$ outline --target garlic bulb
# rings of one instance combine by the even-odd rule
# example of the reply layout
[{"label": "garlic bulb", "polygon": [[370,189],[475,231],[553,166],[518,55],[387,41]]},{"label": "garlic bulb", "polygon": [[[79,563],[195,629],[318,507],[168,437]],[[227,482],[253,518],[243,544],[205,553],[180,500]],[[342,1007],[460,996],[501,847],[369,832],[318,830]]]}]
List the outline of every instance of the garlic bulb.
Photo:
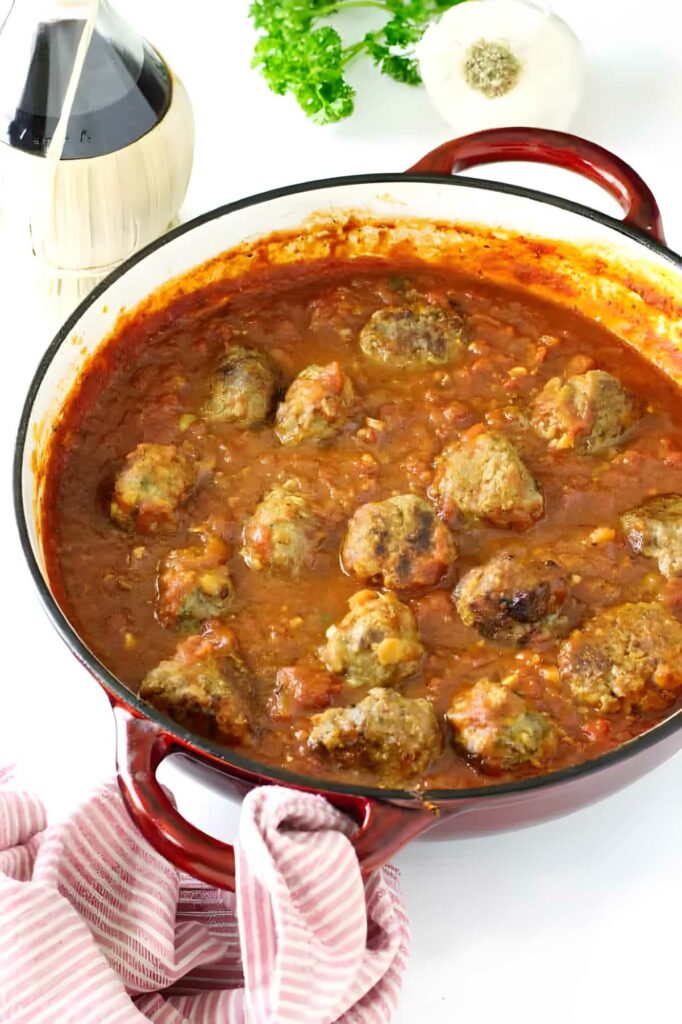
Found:
[{"label": "garlic bulb", "polygon": [[427,29],[417,49],[420,72],[429,97],[442,116],[461,135],[487,128],[511,126],[524,126],[562,129],[568,126],[582,95],[584,80],[584,61],[581,45],[570,27],[559,17],[522,0],[469,0],[448,10]]}]

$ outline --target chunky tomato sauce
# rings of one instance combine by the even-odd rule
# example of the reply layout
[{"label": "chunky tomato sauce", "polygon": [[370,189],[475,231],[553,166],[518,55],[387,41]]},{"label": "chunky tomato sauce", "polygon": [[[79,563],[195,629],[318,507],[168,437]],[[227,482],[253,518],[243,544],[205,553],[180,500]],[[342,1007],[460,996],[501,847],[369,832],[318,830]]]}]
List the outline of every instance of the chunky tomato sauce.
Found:
[{"label": "chunky tomato sauce", "polygon": [[[157,568],[170,550],[193,545],[199,523],[225,542],[234,595],[220,620],[232,630],[252,682],[249,756],[316,776],[376,783],[378,774],[364,761],[340,761],[305,741],[318,708],[303,705],[284,718],[271,714],[277,671],[287,668],[322,670],[318,653],[330,625],[342,621],[352,595],[367,585],[343,571],[338,554],[348,519],[361,505],[408,493],[430,500],[437,455],[477,425],[501,433],[514,444],[544,497],[544,512],[525,529],[468,518],[448,522],[458,555],[436,584],[402,589],[398,596],[415,614],[424,653],[417,670],[397,686],[402,695],[431,700],[442,732],[442,751],[411,787],[461,787],[492,784],[584,761],[630,738],[670,712],[679,692],[672,686],[652,701],[626,702],[605,710],[580,704],[557,666],[562,636],[546,635],[521,644],[487,637],[460,617],[452,594],[459,578],[501,552],[560,563],[581,610],[577,628],[606,608],[633,602],[661,602],[675,614],[678,596],[675,579],[662,576],[656,560],[634,552],[623,533],[619,515],[655,495],[682,491],[682,417],[678,390],[657,371],[596,323],[532,297],[440,268],[369,261],[277,269],[225,286],[222,295],[196,294],[147,321],[130,320],[93,362],[61,418],[47,468],[44,532],[50,581],[68,618],[95,655],[133,691],[159,662],[171,657],[182,635],[158,619]],[[282,445],[273,431],[272,418],[257,429],[210,421],[201,414],[209,378],[222,354],[235,344],[267,352],[279,369],[281,392],[309,365],[338,363],[352,383],[355,400],[340,431],[331,439]],[[641,400],[641,416],[621,442],[595,453],[550,446],[529,424],[531,402],[551,377],[565,379],[597,368],[607,371]],[[454,701],[483,678],[508,684],[560,730],[560,742],[549,758],[489,765],[456,737],[445,716]],[[142,533],[111,521],[111,490],[128,454],[142,442],[189,447],[210,467],[167,527]],[[401,303],[408,292],[456,307],[467,321],[466,351],[448,364],[406,369],[370,360],[358,345],[358,332],[377,309]],[[324,522],[324,538],[311,564],[293,577],[250,567],[239,552],[244,524],[270,487],[294,480]],[[341,707],[362,701],[370,685],[349,687],[340,677],[318,703]]]}]

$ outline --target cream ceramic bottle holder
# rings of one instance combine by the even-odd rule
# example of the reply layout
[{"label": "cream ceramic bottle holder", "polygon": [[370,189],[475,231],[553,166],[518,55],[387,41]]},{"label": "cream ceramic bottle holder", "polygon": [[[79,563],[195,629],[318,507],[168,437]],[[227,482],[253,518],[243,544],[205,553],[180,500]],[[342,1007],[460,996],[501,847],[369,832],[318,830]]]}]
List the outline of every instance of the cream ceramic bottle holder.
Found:
[{"label": "cream ceramic bottle holder", "polygon": [[175,219],[188,185],[194,150],[193,114],[186,90],[157,52],[119,17],[106,0],[15,0],[0,31],[0,216],[14,246],[31,251],[58,291],[69,292],[74,301],[118,263],[164,232]]}]

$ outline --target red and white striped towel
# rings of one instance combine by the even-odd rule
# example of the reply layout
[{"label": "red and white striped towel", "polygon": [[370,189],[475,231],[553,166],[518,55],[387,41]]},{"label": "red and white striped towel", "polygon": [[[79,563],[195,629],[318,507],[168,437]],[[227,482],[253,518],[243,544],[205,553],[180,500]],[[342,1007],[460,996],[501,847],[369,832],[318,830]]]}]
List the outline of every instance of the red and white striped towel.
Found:
[{"label": "red and white striped towel", "polygon": [[182,876],[149,846],[128,819],[115,783],[107,784],[66,821],[47,827],[43,805],[34,795],[11,787],[9,773],[0,771],[0,1023],[5,1024],[236,1024],[387,1024],[393,1017],[408,953],[408,926],[399,891],[397,870],[387,866],[363,885],[355,852],[347,837],[353,824],[321,798],[275,787],[253,790],[244,801],[237,850],[237,890],[234,896]]}]

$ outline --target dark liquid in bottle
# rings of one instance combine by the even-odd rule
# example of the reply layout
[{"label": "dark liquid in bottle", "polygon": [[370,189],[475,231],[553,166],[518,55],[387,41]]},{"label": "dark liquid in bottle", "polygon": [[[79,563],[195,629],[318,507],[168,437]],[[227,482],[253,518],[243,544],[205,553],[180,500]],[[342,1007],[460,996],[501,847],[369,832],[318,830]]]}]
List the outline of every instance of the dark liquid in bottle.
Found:
[{"label": "dark liquid in bottle", "polygon": [[[145,42],[141,65],[95,30],[92,36],[68,124],[62,159],[75,159],[101,156],[128,146],[152,129],[165,116],[171,97],[171,82],[167,67],[156,53]],[[38,25],[34,49],[19,105],[6,128],[6,140],[11,146],[38,155],[45,154],[57,126],[83,26],[83,21],[67,20]]]}]

